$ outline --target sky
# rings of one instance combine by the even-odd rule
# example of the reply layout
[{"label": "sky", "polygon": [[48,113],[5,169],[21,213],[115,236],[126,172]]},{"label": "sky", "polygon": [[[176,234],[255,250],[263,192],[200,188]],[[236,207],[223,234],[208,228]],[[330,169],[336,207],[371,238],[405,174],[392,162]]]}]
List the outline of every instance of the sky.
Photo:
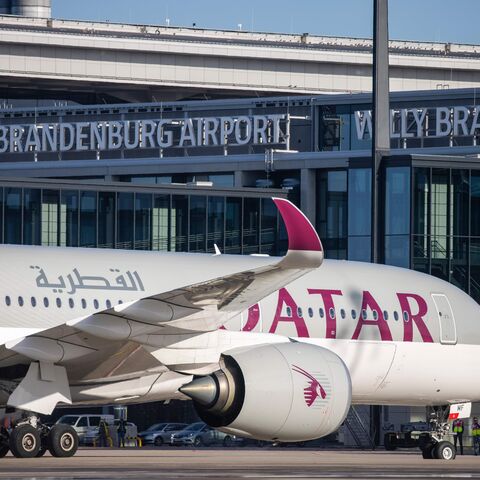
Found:
[{"label": "sky", "polygon": [[[205,28],[292,33],[306,33],[322,35],[372,38],[372,0],[186,0],[52,0],[52,16],[56,18],[147,24],[166,25],[168,19],[171,26],[191,26],[194,22],[198,28]],[[480,0],[389,0],[389,31],[390,39],[480,44]]]}]

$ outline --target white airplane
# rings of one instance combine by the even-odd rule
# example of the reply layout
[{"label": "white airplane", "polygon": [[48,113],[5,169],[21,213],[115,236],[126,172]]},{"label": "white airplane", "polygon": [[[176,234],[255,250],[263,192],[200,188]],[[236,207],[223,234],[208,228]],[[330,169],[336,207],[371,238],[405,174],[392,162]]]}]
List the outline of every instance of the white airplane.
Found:
[{"label": "white airplane", "polygon": [[[298,441],[324,437],[339,428],[352,404],[448,406],[480,400],[480,334],[477,324],[480,308],[467,294],[450,284],[418,272],[388,266],[323,259],[322,245],[312,225],[294,205],[284,199],[274,199],[288,231],[289,245],[286,257],[238,256],[16,246],[1,246],[0,303],[0,405],[6,408],[0,418],[0,456],[5,456],[9,450],[18,457],[40,456],[48,449],[55,456],[72,456],[79,444],[75,430],[65,425],[45,426],[37,414],[50,414],[57,405],[124,404],[174,399],[193,399],[199,416],[208,424],[223,431],[257,439],[277,441]],[[421,444],[424,458],[455,458],[454,445],[444,440],[446,421],[443,407],[439,411],[435,430],[425,435]]]}]

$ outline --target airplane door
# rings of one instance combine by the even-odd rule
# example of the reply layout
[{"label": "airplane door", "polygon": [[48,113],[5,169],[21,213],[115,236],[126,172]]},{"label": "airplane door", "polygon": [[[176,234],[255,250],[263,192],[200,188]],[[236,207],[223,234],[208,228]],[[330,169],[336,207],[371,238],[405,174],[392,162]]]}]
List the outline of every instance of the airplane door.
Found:
[{"label": "airplane door", "polygon": [[448,298],[443,294],[432,294],[432,298],[435,304],[438,316],[440,329],[440,340],[442,344],[456,344],[457,340],[456,327],[453,312]]}]

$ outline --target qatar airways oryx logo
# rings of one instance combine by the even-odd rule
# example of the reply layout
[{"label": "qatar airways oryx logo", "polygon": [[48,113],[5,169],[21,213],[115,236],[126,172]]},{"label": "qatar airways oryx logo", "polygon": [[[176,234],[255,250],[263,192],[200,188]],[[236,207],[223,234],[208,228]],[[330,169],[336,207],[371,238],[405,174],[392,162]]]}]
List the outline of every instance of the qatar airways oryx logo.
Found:
[{"label": "qatar airways oryx logo", "polygon": [[292,370],[304,376],[309,380],[307,385],[304,389],[304,397],[306,404],[310,408],[318,397],[325,399],[327,394],[324,389],[316,378],[312,375],[300,367],[292,364]]}]

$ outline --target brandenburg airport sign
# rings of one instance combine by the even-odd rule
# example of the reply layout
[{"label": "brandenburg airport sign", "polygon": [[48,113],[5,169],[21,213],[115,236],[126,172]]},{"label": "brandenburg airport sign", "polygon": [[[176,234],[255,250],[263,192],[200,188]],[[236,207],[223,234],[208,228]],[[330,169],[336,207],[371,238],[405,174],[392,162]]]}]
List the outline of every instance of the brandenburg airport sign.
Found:
[{"label": "brandenburg airport sign", "polygon": [[76,123],[48,123],[0,126],[0,153],[49,152],[57,152],[99,150],[115,150],[123,148],[130,150],[146,148],[164,149],[174,147],[184,148],[257,144],[273,145],[285,143],[286,138],[285,129],[289,120],[287,115],[280,114],[260,115],[230,117],[207,117],[172,119],[80,122]]}]

